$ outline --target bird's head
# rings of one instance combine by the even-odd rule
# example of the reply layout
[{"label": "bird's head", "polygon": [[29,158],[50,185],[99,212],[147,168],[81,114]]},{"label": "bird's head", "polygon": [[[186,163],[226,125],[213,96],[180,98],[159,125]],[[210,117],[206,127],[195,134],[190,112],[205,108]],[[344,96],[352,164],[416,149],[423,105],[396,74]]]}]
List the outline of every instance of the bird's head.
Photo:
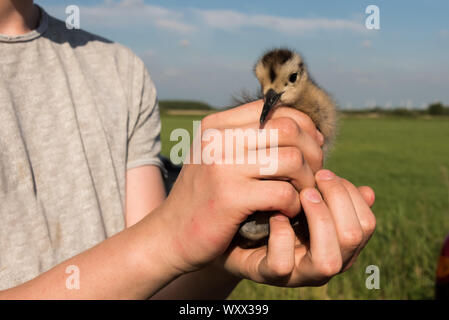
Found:
[{"label": "bird's head", "polygon": [[288,105],[297,102],[307,81],[308,76],[305,64],[301,56],[293,51],[286,49],[275,49],[264,54],[260,60],[256,64],[254,70],[255,74],[261,85],[262,93],[264,97],[264,105],[260,120],[261,124],[264,122],[267,115],[277,104],[284,104]]}]

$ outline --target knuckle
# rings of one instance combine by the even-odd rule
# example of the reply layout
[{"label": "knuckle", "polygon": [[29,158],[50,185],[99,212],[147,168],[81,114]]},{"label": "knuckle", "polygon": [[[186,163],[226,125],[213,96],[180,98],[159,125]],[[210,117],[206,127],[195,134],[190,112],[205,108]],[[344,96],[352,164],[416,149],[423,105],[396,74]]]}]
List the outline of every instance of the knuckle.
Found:
[{"label": "knuckle", "polygon": [[289,183],[283,183],[283,186],[278,190],[279,194],[278,196],[279,200],[283,203],[289,203],[292,201],[296,200],[296,191],[293,186]]},{"label": "knuckle", "polygon": [[325,258],[321,261],[316,264],[316,268],[318,272],[318,273],[327,278],[329,278],[337,274],[341,271],[342,267],[342,260],[340,256],[336,256],[334,257],[327,257]]},{"label": "knuckle", "polygon": [[369,235],[370,235],[375,231],[377,223],[376,220],[375,215],[370,212],[361,222],[363,230]]},{"label": "knuckle", "polygon": [[324,154],[322,149],[321,148],[317,148],[315,153],[315,150],[313,154],[311,154],[309,153],[308,157],[305,157],[310,161],[307,161],[307,162],[311,169],[313,173],[314,174],[320,170],[321,169],[322,169],[324,161]]},{"label": "knuckle", "polygon": [[285,136],[291,137],[292,136],[298,136],[300,133],[300,128],[298,124],[291,118],[287,117],[277,118],[277,122],[276,126],[278,126],[279,134]]},{"label": "knuckle", "polygon": [[298,116],[300,119],[302,124],[304,121],[304,124],[312,126],[315,126],[313,122],[313,121],[309,115],[304,112],[298,110]]},{"label": "knuckle", "polygon": [[298,110],[294,109],[297,113],[296,112],[296,117],[298,121],[297,124],[298,122],[301,126],[301,129],[306,132],[311,133],[315,131],[316,129],[315,123],[313,121],[310,117],[310,116],[303,112]]},{"label": "knuckle", "polygon": [[360,229],[353,229],[351,230],[347,230],[343,232],[342,232],[340,240],[341,242],[342,247],[345,247],[354,248],[359,246],[363,240],[363,231]]},{"label": "knuckle", "polygon": [[267,264],[269,269],[274,277],[280,277],[278,278],[284,277],[288,275],[292,272],[294,266],[287,262],[282,260],[278,260],[274,261],[272,260],[268,260]]}]

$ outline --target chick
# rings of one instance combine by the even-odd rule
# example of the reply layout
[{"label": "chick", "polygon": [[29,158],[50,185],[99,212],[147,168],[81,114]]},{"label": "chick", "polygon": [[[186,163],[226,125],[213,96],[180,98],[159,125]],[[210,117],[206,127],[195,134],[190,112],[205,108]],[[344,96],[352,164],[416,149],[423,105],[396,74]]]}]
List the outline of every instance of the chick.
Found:
[{"label": "chick", "polygon": [[287,49],[276,49],[266,53],[255,65],[254,72],[261,85],[261,90],[265,101],[260,119],[261,124],[263,124],[270,111],[278,105],[293,107],[307,114],[313,121],[325,138],[325,143],[324,147],[326,151],[335,137],[337,116],[335,104],[329,95],[315,83],[309,74],[307,67],[303,59],[299,54]]},{"label": "chick", "polygon": [[[254,72],[261,85],[261,93],[264,100],[264,104],[260,118],[260,124],[263,125],[272,109],[279,105],[295,108],[305,113],[310,117],[324,137],[324,144],[323,148],[324,154],[328,151],[336,135],[337,114],[335,104],[329,95],[315,83],[309,74],[306,64],[300,55],[288,49],[273,49],[266,53],[259,59],[254,68]],[[255,213],[240,226],[239,235],[244,238],[238,240],[238,244],[244,247],[254,246],[266,240],[269,233],[269,222],[270,213]],[[298,219],[292,221],[292,225],[298,225]],[[247,95],[244,99],[247,103],[249,100]]]}]

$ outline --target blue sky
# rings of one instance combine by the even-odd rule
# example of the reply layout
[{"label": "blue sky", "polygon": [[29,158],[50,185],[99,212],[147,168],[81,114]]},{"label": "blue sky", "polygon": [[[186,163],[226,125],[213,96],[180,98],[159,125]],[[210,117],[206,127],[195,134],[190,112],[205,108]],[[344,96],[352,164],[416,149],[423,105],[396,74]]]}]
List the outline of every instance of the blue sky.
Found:
[{"label": "blue sky", "polygon": [[[354,108],[371,106],[375,104],[389,108],[397,106],[424,107],[430,102],[439,101],[449,104],[449,1],[269,1],[162,0],[158,1],[130,0],[107,0],[95,1],[73,0],[37,0],[51,14],[65,21],[65,6],[77,4],[80,8],[81,28],[101,35],[129,47],[144,60],[157,87],[160,99],[193,99],[205,101],[216,106],[226,106],[230,101],[230,96],[244,89],[256,91],[258,84],[252,73],[252,67],[259,56],[266,50],[273,47],[288,46],[302,53],[315,80],[331,94],[342,108]],[[365,28],[365,7],[375,3],[380,9],[380,30],[369,30]]]}]

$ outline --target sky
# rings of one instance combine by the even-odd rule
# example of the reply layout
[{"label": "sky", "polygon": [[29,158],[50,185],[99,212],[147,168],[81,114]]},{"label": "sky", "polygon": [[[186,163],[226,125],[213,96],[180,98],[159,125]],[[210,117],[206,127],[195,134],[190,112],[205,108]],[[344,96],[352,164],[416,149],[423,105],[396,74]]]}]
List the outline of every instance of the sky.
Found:
[{"label": "sky", "polygon": [[[66,6],[77,5],[80,10],[80,28],[128,46],[144,61],[157,88],[159,99],[191,99],[204,101],[218,108],[231,104],[231,95],[237,95],[241,90],[258,91],[258,83],[252,72],[255,62],[266,51],[275,47],[288,47],[302,54],[315,81],[332,95],[341,109],[365,108],[377,105],[389,108],[400,106],[411,108],[425,108],[429,103],[439,101],[449,105],[449,0],[419,1],[366,1],[360,0],[326,1],[198,0],[187,1],[175,0],[146,1],[142,0],[36,0],[51,15],[63,20],[67,19]],[[380,30],[366,29],[365,22],[367,16],[365,10],[368,5],[379,6]]]}]

